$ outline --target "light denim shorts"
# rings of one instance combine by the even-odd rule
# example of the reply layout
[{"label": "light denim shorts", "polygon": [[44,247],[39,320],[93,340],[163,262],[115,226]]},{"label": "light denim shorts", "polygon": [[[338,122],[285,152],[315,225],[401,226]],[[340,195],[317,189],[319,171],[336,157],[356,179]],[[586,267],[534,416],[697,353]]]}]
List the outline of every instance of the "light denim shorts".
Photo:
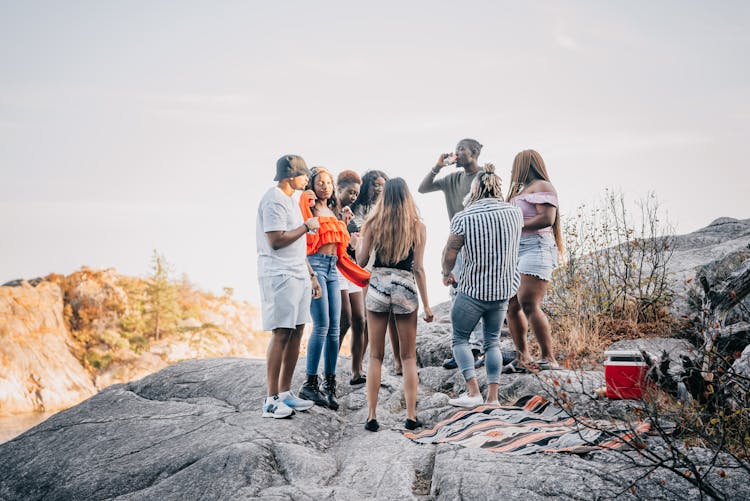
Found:
[{"label": "light denim shorts", "polygon": [[552,277],[552,272],[558,262],[558,253],[556,243],[553,234],[548,233],[534,235],[522,236],[520,240],[518,269],[520,274],[530,275],[546,281],[550,281]]},{"label": "light denim shorts", "polygon": [[310,306],[312,298],[312,286],[309,278],[298,278],[285,275],[259,277],[262,312],[263,329],[269,331],[279,328],[293,329],[298,325],[309,323],[311,319]]}]

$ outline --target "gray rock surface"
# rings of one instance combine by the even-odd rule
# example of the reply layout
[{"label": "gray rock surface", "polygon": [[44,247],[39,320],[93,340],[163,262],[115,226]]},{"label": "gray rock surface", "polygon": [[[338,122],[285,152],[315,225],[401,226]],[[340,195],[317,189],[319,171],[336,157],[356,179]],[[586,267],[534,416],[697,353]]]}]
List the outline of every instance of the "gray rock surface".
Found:
[{"label": "gray rock surface", "polygon": [[745,347],[745,348],[738,359],[734,361],[733,366],[733,370],[738,374],[750,380],[750,345]]},{"label": "gray rock surface", "polygon": [[643,350],[660,359],[665,351],[670,361],[670,374],[679,374],[682,370],[682,355],[694,360],[695,356],[695,346],[688,341],[683,339],[669,338],[642,338],[636,339],[618,341],[609,346],[606,350]]},{"label": "gray rock surface", "polygon": [[[339,413],[317,407],[286,420],[261,419],[260,407],[264,391],[264,361],[235,358],[220,358],[181,362],[136,382],[112,386],[77,406],[57,414],[12,441],[0,445],[0,499],[406,499],[496,499],[522,495],[526,498],[592,499],[603,496],[666,498],[694,498],[694,488],[670,473],[657,473],[639,485],[634,496],[627,490],[634,476],[631,455],[609,451],[579,456],[565,454],[522,457],[445,445],[418,445],[402,436],[404,412],[401,378],[386,374],[382,384],[378,417],[382,431],[372,434],[363,429],[366,413],[365,389],[342,384]],[[419,415],[430,425],[456,411],[447,405],[448,396],[463,385],[456,373],[437,367],[420,368]],[[602,381],[600,373],[568,381],[569,371],[551,371],[543,376],[561,381],[566,389],[583,397]],[[509,395],[544,387],[535,375],[516,375],[503,378],[502,394]],[[726,478],[726,487],[750,495],[748,477],[733,473]],[[665,478],[671,491],[655,490]]]},{"label": "gray rock surface", "polygon": [[750,241],[750,219],[719,218],[706,227],[691,233],[672,237],[674,250],[669,266],[676,292],[676,296],[673,311],[679,316],[688,316],[695,312],[695,305],[687,298],[700,295],[698,276],[705,275],[711,285],[727,275],[735,267],[750,255],[748,248]]}]

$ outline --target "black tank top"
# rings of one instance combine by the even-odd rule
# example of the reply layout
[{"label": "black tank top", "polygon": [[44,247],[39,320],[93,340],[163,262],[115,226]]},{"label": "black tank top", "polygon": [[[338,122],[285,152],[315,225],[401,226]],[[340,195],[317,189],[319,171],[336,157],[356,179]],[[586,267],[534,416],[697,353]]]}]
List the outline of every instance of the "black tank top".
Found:
[{"label": "black tank top", "polygon": [[402,260],[397,263],[393,264],[389,264],[383,263],[377,254],[374,264],[374,268],[375,267],[393,268],[411,272],[413,267],[413,263],[414,251],[413,246],[409,251],[408,255]]}]

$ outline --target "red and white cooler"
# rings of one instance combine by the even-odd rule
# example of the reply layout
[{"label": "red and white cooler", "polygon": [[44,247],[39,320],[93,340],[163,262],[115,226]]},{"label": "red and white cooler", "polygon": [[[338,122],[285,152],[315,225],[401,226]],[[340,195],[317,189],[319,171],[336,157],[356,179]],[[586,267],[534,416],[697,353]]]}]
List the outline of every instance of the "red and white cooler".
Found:
[{"label": "red and white cooler", "polygon": [[609,399],[637,399],[642,397],[642,391],[645,384],[647,371],[648,367],[640,351],[636,350],[621,350],[617,351],[605,351],[604,373],[606,384],[606,394]]}]

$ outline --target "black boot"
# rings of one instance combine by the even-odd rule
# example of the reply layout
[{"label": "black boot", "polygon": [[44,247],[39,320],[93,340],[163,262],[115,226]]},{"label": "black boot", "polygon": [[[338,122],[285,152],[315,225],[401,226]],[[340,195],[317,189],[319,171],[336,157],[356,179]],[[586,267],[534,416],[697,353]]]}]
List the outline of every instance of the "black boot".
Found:
[{"label": "black boot", "polygon": [[307,379],[300,389],[299,393],[299,397],[304,399],[313,401],[315,405],[326,407],[328,407],[328,401],[321,391],[320,389],[317,375],[307,375]]},{"label": "black boot", "polygon": [[335,374],[331,375],[326,374],[324,383],[323,388],[323,392],[327,400],[328,407],[333,410],[336,410],[340,407],[336,398],[336,378]]}]

